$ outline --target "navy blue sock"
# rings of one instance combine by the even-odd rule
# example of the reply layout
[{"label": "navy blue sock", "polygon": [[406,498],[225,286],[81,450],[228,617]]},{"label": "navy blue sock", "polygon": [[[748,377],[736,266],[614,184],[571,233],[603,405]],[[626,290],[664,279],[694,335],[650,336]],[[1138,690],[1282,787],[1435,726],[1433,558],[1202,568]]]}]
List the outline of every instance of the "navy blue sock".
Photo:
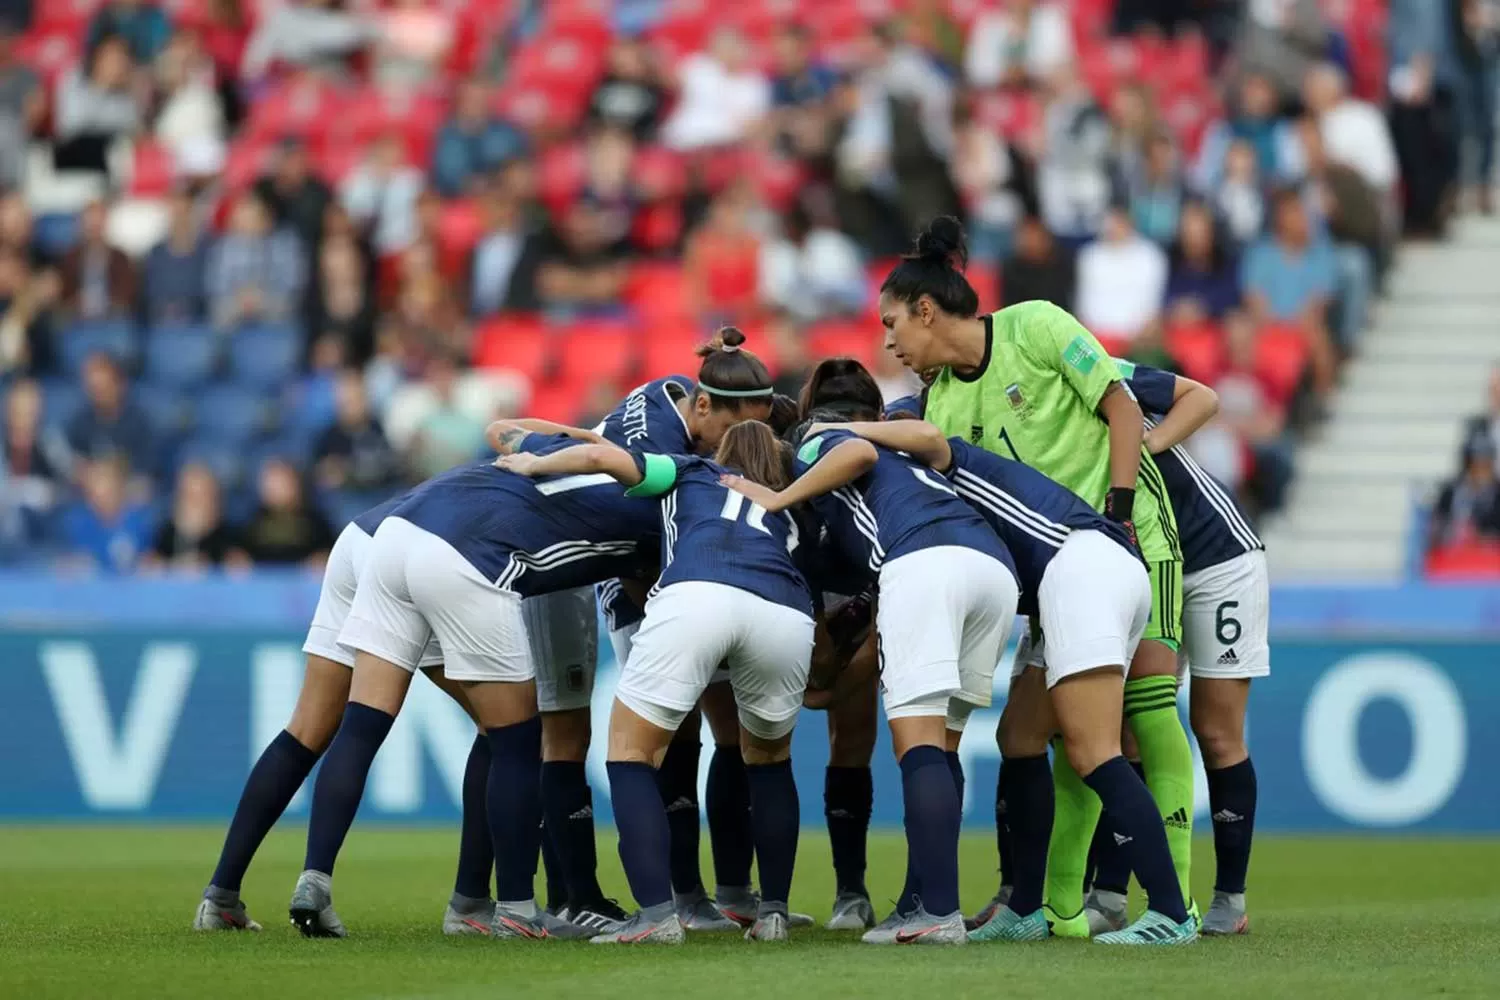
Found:
[{"label": "navy blue sock", "polygon": [[1005,758],[1001,764],[1007,776],[1007,821],[1011,836],[1012,861],[1009,870],[1012,893],[1008,906],[1016,913],[1024,916],[1040,908],[1043,900],[1047,858],[1054,814],[1055,798],[1051,768],[1047,755]]},{"label": "navy blue sock", "polygon": [[[1128,892],[1131,871],[1130,861],[1117,836],[1126,836],[1107,816],[1101,816],[1101,820],[1096,829],[1090,852],[1091,859],[1089,884],[1096,889],[1124,894]],[[1144,769],[1140,761],[1130,761],[1132,768],[1144,782]]]},{"label": "navy blue sock", "polygon": [[547,909],[555,912],[568,905],[570,898],[557,843],[554,834],[545,817],[545,793],[543,793],[543,812],[544,816],[539,836],[540,852],[545,885],[545,905]]},{"label": "navy blue sock", "polygon": [[914,852],[910,842],[910,837],[908,833],[908,843],[905,875],[902,889],[896,900],[896,912],[902,915],[906,915],[916,910],[920,900],[921,892],[921,883],[914,856]]},{"label": "navy blue sock", "polygon": [[710,762],[705,791],[705,805],[716,883],[728,887],[748,887],[751,882],[751,867],[755,857],[755,843],[751,827],[751,792],[743,759],[739,747],[716,745]]},{"label": "navy blue sock", "polygon": [[996,840],[999,869],[999,882],[1001,886],[1013,885],[1015,867],[1013,851],[1014,840],[1009,817],[1010,813],[1009,802],[1011,784],[1010,769],[1006,758],[1002,757],[997,777],[995,816]]},{"label": "navy blue sock", "polygon": [[872,773],[870,767],[842,767],[830,766],[826,768],[824,794],[825,812],[838,893],[849,892],[868,895],[865,880],[867,865],[867,841],[873,803],[873,788]]},{"label": "navy blue sock", "polygon": [[494,848],[496,872],[496,900],[502,902],[522,902],[532,900],[541,832],[540,756],[541,750],[541,722],[538,716],[524,722],[486,730],[492,755],[486,792],[486,806]]},{"label": "navy blue sock", "polygon": [[935,746],[921,745],[909,749],[901,759],[909,867],[914,868],[923,906],[931,914],[942,916],[958,911],[958,845],[961,816],[961,804],[945,752]]},{"label": "navy blue sock", "polygon": [[637,762],[609,762],[607,766],[613,811],[618,832],[618,850],[629,885],[639,907],[645,908],[671,902],[673,886],[670,867],[671,835],[667,813],[658,787],[657,776],[649,764]]},{"label": "navy blue sock", "polygon": [[800,827],[800,804],[790,760],[777,763],[744,767],[751,804],[750,817],[753,833],[753,851],[758,860],[762,900],[784,904],[789,901]]},{"label": "navy blue sock", "polygon": [[1173,863],[1161,815],[1146,785],[1122,755],[1105,762],[1082,779],[1099,797],[1109,824],[1127,839],[1123,846],[1138,881],[1147,895],[1150,908],[1179,923],[1187,919],[1187,912],[1180,885]]},{"label": "navy blue sock", "polygon": [[1257,796],[1257,781],[1252,761],[1247,757],[1244,761],[1226,768],[1206,771],[1216,859],[1215,890],[1228,893],[1244,893],[1252,843]]},{"label": "navy blue sock", "polygon": [[494,864],[494,847],[489,828],[486,800],[490,763],[490,746],[488,736],[478,732],[471,747],[464,771],[462,787],[462,815],[458,863],[454,889],[457,894],[474,899],[487,899],[490,895],[491,875]]},{"label": "navy blue sock", "polygon": [[394,716],[360,703],[350,702],[346,706],[340,727],[327,751],[314,788],[304,868],[332,875],[335,861],[360,804],[370,766],[394,722]]},{"label": "navy blue sock", "polygon": [[[583,908],[599,902],[603,895],[597,880],[597,864],[592,797],[587,781],[585,764],[580,761],[549,761],[542,764],[541,787],[547,837],[543,841],[551,843],[555,852],[560,876],[565,884],[567,901],[573,908]],[[552,880],[549,873],[548,886],[549,903],[553,894]]]},{"label": "navy blue sock", "polygon": [[690,741],[675,739],[669,745],[656,776],[661,800],[665,808],[670,831],[670,863],[672,888],[676,893],[686,895],[703,889],[699,863],[700,841],[700,811],[697,782],[701,743],[695,738]]},{"label": "navy blue sock", "polygon": [[264,837],[279,819],[318,760],[320,753],[305,746],[283,729],[264,749],[248,777],[225,839],[211,884],[220,889],[238,892],[244,875]]}]

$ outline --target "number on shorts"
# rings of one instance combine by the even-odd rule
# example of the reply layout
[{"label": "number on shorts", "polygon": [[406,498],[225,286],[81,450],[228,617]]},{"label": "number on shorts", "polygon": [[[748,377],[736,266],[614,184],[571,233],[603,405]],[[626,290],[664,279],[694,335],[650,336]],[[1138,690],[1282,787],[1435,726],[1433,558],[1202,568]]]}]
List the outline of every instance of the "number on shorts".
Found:
[{"label": "number on shorts", "polygon": [[1238,607],[1238,601],[1224,601],[1219,604],[1216,610],[1215,617],[1216,638],[1222,644],[1227,646],[1237,642],[1242,632],[1241,622],[1225,613]]},{"label": "number on shorts", "polygon": [[[764,521],[769,512],[759,504],[747,500],[745,496],[733,490],[728,490],[725,502],[720,517],[733,521],[738,521],[741,511],[748,507],[748,513],[744,519],[748,526],[769,535],[770,531],[766,527]],[[796,520],[789,515],[785,515],[790,528],[786,546],[789,553],[795,550],[799,542],[799,533]]]},{"label": "number on shorts", "polygon": [[999,433],[999,437],[1001,442],[1009,452],[1012,459],[1018,462],[1022,461],[1015,447],[1008,434],[1007,429],[1002,428]]},{"label": "number on shorts", "polygon": [[957,497],[956,491],[947,482],[925,467],[912,467],[913,474],[925,485]]}]

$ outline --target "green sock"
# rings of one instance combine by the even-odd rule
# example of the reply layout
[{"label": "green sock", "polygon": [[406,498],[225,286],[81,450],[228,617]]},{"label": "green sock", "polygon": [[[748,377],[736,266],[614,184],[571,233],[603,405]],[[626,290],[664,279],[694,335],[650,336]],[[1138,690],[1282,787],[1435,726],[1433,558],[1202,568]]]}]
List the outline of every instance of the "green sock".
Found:
[{"label": "green sock", "polygon": [[1061,739],[1053,739],[1053,776],[1055,795],[1054,819],[1048,852],[1045,901],[1059,916],[1070,917],[1081,913],[1083,906],[1083,884],[1086,873],[1089,849],[1100,817],[1102,805],[1100,799],[1081,779],[1068,760]]},{"label": "green sock", "polygon": [[1178,714],[1176,702],[1177,684],[1174,676],[1162,675],[1128,680],[1125,685],[1124,714],[1138,746],[1147,785],[1163,817],[1169,846],[1185,899],[1190,899],[1190,880],[1194,782],[1192,755],[1188,740]]}]

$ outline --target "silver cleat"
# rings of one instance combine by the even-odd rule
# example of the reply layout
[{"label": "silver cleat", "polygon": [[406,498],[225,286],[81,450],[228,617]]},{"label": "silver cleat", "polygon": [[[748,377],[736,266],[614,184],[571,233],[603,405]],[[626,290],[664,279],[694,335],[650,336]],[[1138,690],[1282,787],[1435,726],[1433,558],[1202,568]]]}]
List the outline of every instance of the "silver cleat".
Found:
[{"label": "silver cleat", "polygon": [[201,932],[222,931],[260,931],[263,927],[248,915],[245,905],[238,895],[210,886],[198,905],[193,923],[193,930]]},{"label": "silver cleat", "polygon": [[446,906],[443,918],[442,929],[443,934],[449,936],[490,936],[493,932],[492,925],[495,905],[493,899],[475,900],[456,896]]},{"label": "silver cleat", "polygon": [[347,936],[347,931],[331,904],[331,877],[321,872],[306,870],[299,876],[289,907],[289,916],[292,924],[297,927],[304,937],[315,938],[342,938]]},{"label": "silver cleat", "polygon": [[899,945],[968,945],[968,933],[965,927],[962,913],[958,911],[942,916],[934,916],[920,907],[915,912],[909,915],[904,923],[895,933],[893,943]]},{"label": "silver cleat", "polygon": [[875,912],[868,896],[858,893],[847,892],[838,894],[830,917],[824,925],[826,929],[839,931],[848,930],[862,930],[873,928],[876,924]]},{"label": "silver cleat", "polygon": [[897,933],[905,926],[908,917],[894,909],[886,918],[867,931],[861,938],[862,942],[870,944],[894,944]]},{"label": "silver cleat", "polygon": [[1249,922],[1246,910],[1245,895],[1241,893],[1225,893],[1216,890],[1208,912],[1202,918],[1201,933],[1206,936],[1229,936],[1249,933]]},{"label": "silver cleat", "polygon": [[733,919],[726,915],[709,899],[704,891],[700,889],[690,894],[679,896],[674,893],[674,907],[681,926],[688,931],[699,932],[726,932],[738,930],[741,925]]},{"label": "silver cleat", "polygon": [[1094,936],[1123,929],[1128,923],[1128,897],[1124,894],[1108,890],[1092,889],[1085,901],[1084,914],[1087,919],[1090,935]]},{"label": "silver cleat", "polygon": [[648,918],[641,912],[636,912],[616,930],[593,937],[592,944],[644,944],[649,943],[673,945],[683,945],[687,936],[678,914],[674,912],[659,920]]},{"label": "silver cleat", "polygon": [[786,914],[773,911],[757,918],[752,925],[744,934],[744,939],[748,941],[771,942],[785,942],[789,940],[789,922]]}]

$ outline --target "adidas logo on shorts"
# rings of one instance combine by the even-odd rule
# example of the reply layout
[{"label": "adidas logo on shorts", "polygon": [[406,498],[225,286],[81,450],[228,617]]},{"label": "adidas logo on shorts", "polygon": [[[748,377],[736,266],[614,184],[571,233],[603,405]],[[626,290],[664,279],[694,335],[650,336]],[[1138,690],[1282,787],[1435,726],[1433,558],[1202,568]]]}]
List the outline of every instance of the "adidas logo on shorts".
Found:
[{"label": "adidas logo on shorts", "polygon": [[1231,647],[1217,659],[1217,664],[1223,666],[1237,666],[1239,662],[1236,653]]},{"label": "adidas logo on shorts", "polygon": [[1190,818],[1185,809],[1180,807],[1168,816],[1164,817],[1163,821],[1165,826],[1183,829],[1190,829],[1191,825]]}]

